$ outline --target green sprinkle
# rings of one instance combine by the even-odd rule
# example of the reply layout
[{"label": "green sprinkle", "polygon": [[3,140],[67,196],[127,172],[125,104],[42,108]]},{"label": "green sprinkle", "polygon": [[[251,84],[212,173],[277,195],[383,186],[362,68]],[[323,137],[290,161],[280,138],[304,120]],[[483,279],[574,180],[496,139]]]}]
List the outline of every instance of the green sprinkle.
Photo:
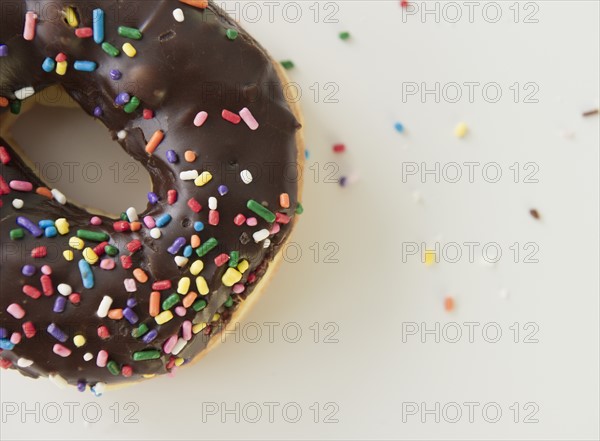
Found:
[{"label": "green sprinkle", "polygon": [[120,215],[120,220],[124,221],[128,221],[129,220],[127,215],[126,212],[122,212]]},{"label": "green sprinkle", "polygon": [[342,40],[348,40],[350,37],[350,33],[345,31],[339,34],[339,38]]},{"label": "green sprinkle", "polygon": [[98,242],[102,242],[107,241],[110,237],[108,234],[100,232],[95,232],[87,230],[78,230],[77,233],[77,237],[81,239],[93,241]]},{"label": "green sprinkle", "polygon": [[140,101],[138,97],[133,96],[130,100],[124,107],[125,114],[126,113],[133,113],[139,106],[140,105]]},{"label": "green sprinkle", "polygon": [[142,37],[142,33],[139,29],[130,27],[123,26],[119,26],[118,29],[118,34],[123,37],[128,38],[135,40],[140,40]]},{"label": "green sprinkle", "polygon": [[247,208],[254,212],[256,214],[268,222],[273,223],[276,219],[276,215],[255,200],[250,199],[247,203]]},{"label": "green sprinkle", "polygon": [[233,41],[234,40],[239,36],[237,35],[239,35],[237,30],[230,28],[231,29],[227,29],[226,34],[227,38],[228,38]]},{"label": "green sprinkle", "polygon": [[205,300],[201,299],[199,300],[197,300],[192,306],[192,307],[194,310],[194,311],[198,312],[202,310],[207,306],[207,302]]},{"label": "green sprinkle", "polygon": [[10,109],[11,113],[17,115],[20,113],[21,109],[21,100],[20,100],[17,99],[10,102]]},{"label": "green sprinkle", "polygon": [[304,209],[301,203],[299,201],[298,203],[295,212],[295,213],[299,215],[303,213],[304,211]]},{"label": "green sprinkle", "polygon": [[218,245],[218,241],[214,238],[210,238],[199,247],[196,251],[196,252],[199,257],[203,257],[204,256]]},{"label": "green sprinkle", "polygon": [[117,57],[120,53],[120,52],[116,47],[111,44],[107,42],[103,42],[101,46],[105,53],[106,52],[109,56],[113,57]]},{"label": "green sprinkle", "polygon": [[228,266],[233,268],[237,267],[237,266],[239,262],[239,252],[237,251],[233,251],[229,253],[230,260],[229,258]]},{"label": "green sprinkle", "polygon": [[290,60],[283,60],[285,61],[281,61],[281,65],[287,70],[293,69],[295,66],[295,64]]},{"label": "green sprinkle", "polygon": [[10,231],[10,238],[13,240],[19,240],[23,238],[24,236],[24,230],[21,228],[17,228]]},{"label": "green sprinkle", "polygon": [[114,361],[112,360],[108,362],[108,363],[106,366],[109,371],[111,374],[116,376],[120,374],[120,370],[119,365]]},{"label": "green sprinkle", "polygon": [[164,300],[162,304],[162,309],[165,310],[169,310],[179,302],[180,298],[178,294],[174,293]]},{"label": "green sprinkle", "polygon": [[229,308],[234,305],[233,304],[234,302],[232,297],[230,295],[229,297],[225,303],[224,304],[225,307]]},{"label": "green sprinkle", "polygon": [[140,326],[132,330],[131,334],[133,338],[138,338],[142,336],[148,332],[148,330],[149,330],[147,325],[142,323]]},{"label": "green sprinkle", "polygon": [[152,360],[160,358],[160,351],[158,350],[143,350],[145,351],[140,351],[133,353],[133,360],[138,361]]},{"label": "green sprinkle", "polygon": [[107,245],[105,248],[105,251],[107,255],[111,256],[115,256],[120,253],[119,252],[118,248],[115,247],[111,245]]}]

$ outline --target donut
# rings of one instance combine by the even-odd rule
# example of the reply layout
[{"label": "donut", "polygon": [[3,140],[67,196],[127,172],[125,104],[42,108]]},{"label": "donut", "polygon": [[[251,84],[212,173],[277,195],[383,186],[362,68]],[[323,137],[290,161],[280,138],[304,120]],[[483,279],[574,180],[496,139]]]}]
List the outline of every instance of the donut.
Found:
[{"label": "donut", "polygon": [[[197,0],[10,1],[2,0],[0,20],[0,117],[4,133],[0,139],[0,237],[2,250],[0,268],[0,366],[33,378],[46,377],[61,387],[73,386],[100,395],[105,389],[171,373],[199,358],[220,341],[219,334],[236,323],[260,294],[282,258],[282,251],[303,208],[300,202],[304,153],[301,115],[296,103],[285,97],[286,77],[283,68],[241,27],[212,2]],[[85,112],[105,125],[114,140],[150,173],[152,187],[144,213],[125,207],[120,217],[93,215],[37,176],[6,128],[33,105],[36,94],[50,87],[60,87]]]}]

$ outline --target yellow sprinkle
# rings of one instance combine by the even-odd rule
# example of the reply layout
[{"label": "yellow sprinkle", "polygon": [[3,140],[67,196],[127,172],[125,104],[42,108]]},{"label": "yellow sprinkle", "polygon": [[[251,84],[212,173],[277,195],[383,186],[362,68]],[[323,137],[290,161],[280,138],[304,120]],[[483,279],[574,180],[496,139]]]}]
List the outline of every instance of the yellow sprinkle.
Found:
[{"label": "yellow sprinkle", "polygon": [[85,345],[86,344],[86,340],[84,336],[82,335],[77,335],[73,338],[73,342],[76,347],[81,347]]},{"label": "yellow sprinkle", "polygon": [[81,250],[83,249],[85,245],[83,240],[77,237],[71,237],[69,240],[69,246],[77,250]]},{"label": "yellow sprinkle", "polygon": [[249,267],[249,263],[248,261],[244,259],[245,260],[240,261],[237,267],[238,271],[242,273],[242,274],[246,272],[247,271]]},{"label": "yellow sprinkle", "polygon": [[242,276],[242,273],[241,273],[237,270],[233,268],[228,268],[222,278],[222,281],[225,286],[230,287],[241,280]]},{"label": "yellow sprinkle", "polygon": [[197,334],[207,327],[207,323],[201,322],[203,323],[200,323],[193,325],[192,330],[193,334]]},{"label": "yellow sprinkle", "polygon": [[426,266],[431,266],[436,263],[436,252],[433,250],[426,250],[424,256],[424,262]]},{"label": "yellow sprinkle", "polygon": [[77,27],[79,23],[76,15],[74,9],[68,6],[65,9],[65,17],[67,22],[69,26],[75,28]]},{"label": "yellow sprinkle", "polygon": [[196,278],[196,285],[198,290],[201,295],[207,295],[209,292],[209,288],[207,283],[204,277],[200,276]]},{"label": "yellow sprinkle", "polygon": [[201,260],[197,260],[191,265],[190,270],[191,274],[195,276],[197,276],[203,269],[204,265],[202,261]]},{"label": "yellow sprinkle", "polygon": [[155,320],[157,324],[161,325],[168,322],[169,321],[173,318],[173,315],[171,311],[167,310],[162,312],[155,317]]},{"label": "yellow sprinkle", "polygon": [[62,253],[65,260],[70,261],[71,261],[74,259],[74,255],[73,251],[69,250],[66,250]]},{"label": "yellow sprinkle", "polygon": [[137,51],[133,45],[131,43],[127,42],[128,43],[123,44],[122,49],[124,53],[128,56],[132,58],[136,56],[137,52]]},{"label": "yellow sprinkle", "polygon": [[212,180],[212,175],[209,171],[205,171],[196,178],[194,182],[196,186],[201,187],[205,185]]},{"label": "yellow sprinkle", "polygon": [[182,295],[184,295],[188,293],[190,286],[190,282],[191,284],[190,278],[186,277],[184,277],[179,280],[177,292]]},{"label": "yellow sprinkle", "polygon": [[57,62],[55,71],[56,71],[57,74],[62,76],[66,74],[67,70],[68,62],[66,61],[60,61],[62,62]]},{"label": "yellow sprinkle", "polygon": [[55,225],[59,234],[64,235],[68,234],[69,232],[69,225],[66,219],[65,218],[61,218],[56,220]]},{"label": "yellow sprinkle", "polygon": [[92,248],[88,247],[83,250],[83,256],[86,261],[91,265],[95,265],[98,261],[99,260],[98,256],[94,251]]},{"label": "yellow sprinkle", "polygon": [[215,322],[219,320],[220,318],[220,314],[216,313],[215,313],[212,319],[212,322]]},{"label": "yellow sprinkle", "polygon": [[150,379],[155,377],[157,375],[155,374],[143,374],[143,378]]},{"label": "yellow sprinkle", "polygon": [[468,129],[468,128],[466,124],[467,123],[461,122],[456,127],[454,131],[455,136],[459,138],[463,138],[467,135]]},{"label": "yellow sprinkle", "polygon": [[182,365],[183,365],[183,364],[185,360],[185,359],[180,357],[175,360],[175,365],[178,367]]}]

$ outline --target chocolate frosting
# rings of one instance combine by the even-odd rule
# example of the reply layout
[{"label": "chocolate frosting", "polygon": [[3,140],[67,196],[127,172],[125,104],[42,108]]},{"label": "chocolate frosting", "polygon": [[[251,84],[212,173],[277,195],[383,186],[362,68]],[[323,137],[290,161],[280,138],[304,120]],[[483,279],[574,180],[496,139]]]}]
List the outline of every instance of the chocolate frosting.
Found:
[{"label": "chocolate frosting", "polygon": [[[268,265],[289,235],[298,207],[299,168],[297,134],[300,126],[282,91],[282,82],[269,56],[261,46],[212,2],[205,10],[176,0],[80,1],[1,1],[0,45],[7,45],[8,55],[0,58],[0,95],[11,103],[0,112],[15,111],[16,91],[32,86],[36,93],[58,83],[90,116],[100,107],[101,119],[120,146],[148,170],[158,201],[138,217],[172,215],[171,223],[161,229],[162,237],[153,240],[146,225],[136,232],[116,232],[112,224],[118,220],[102,216],[102,225],[90,226],[91,215],[81,207],[51,199],[36,189],[45,185],[2,138],[0,144],[11,159],[0,168],[5,190],[1,193],[0,330],[4,348],[0,354],[1,367],[17,369],[30,377],[58,375],[72,385],[127,382],[167,372],[197,356],[224,325],[267,270]],[[175,291],[182,276],[191,278],[191,291],[198,291],[189,266],[199,258],[205,265],[199,276],[206,278],[210,293],[202,297],[208,305],[197,313],[191,306],[161,325],[148,313],[153,282],[171,280],[172,288],[160,291],[161,303]],[[78,265],[83,252],[69,247],[69,240],[79,229],[107,233],[120,254],[99,258],[115,260],[116,267],[109,271],[92,264],[94,287],[85,289]],[[19,215],[34,222],[66,218],[70,226],[69,234],[37,238],[26,230],[23,239],[11,240],[10,231],[16,228]],[[214,257],[234,251],[249,262],[249,269],[243,272],[244,293],[236,294],[221,281],[230,264],[218,266]],[[167,249],[181,236],[189,246],[193,233],[205,244],[212,237],[219,245],[201,258],[194,251],[187,265],[180,269]],[[110,57],[92,37],[78,38],[74,29],[93,27],[93,9],[105,11],[105,40],[121,51],[117,57]],[[183,322],[207,323],[206,328],[192,337],[178,355],[166,354],[163,344],[174,335],[181,339]],[[110,309],[125,309],[128,301],[139,319],[134,325],[127,319],[100,318],[96,313],[104,295],[114,299]],[[23,292],[25,285],[41,290],[42,265],[49,265],[54,294],[32,298]],[[246,106],[260,125],[255,131],[242,121],[236,125],[220,116],[224,108],[236,114]],[[45,58],[55,59],[60,52],[67,56],[68,69],[64,76],[42,70]],[[188,170],[209,171],[214,178],[203,187],[180,179],[180,172]],[[53,312],[59,284],[68,284],[81,300],[69,297],[62,313]],[[246,208],[251,198],[273,212],[285,215],[270,223]],[[123,91],[138,98],[141,105],[131,114],[115,103],[115,97]],[[150,277],[146,283],[136,282],[136,292],[127,292],[124,282],[139,267]],[[150,344],[130,334],[142,324],[159,333]],[[26,12],[36,12],[35,38],[23,39]],[[217,197],[220,220],[217,226],[209,225],[208,197]],[[137,28],[144,34],[139,41],[118,35],[118,26]],[[165,137],[151,156],[145,146],[157,130],[163,130]],[[98,67],[92,73],[73,69],[75,60],[94,61]],[[233,219],[239,214],[257,217],[258,226],[236,225]],[[158,359],[134,361],[134,352],[160,350]],[[13,181],[31,181],[34,191],[24,192],[6,187]],[[66,6],[72,6],[79,23],[76,28],[69,25],[64,14]],[[263,228],[272,232],[267,242],[254,242],[252,234]],[[96,365],[99,351],[106,352],[113,371]],[[53,323],[68,336],[62,343],[46,329]],[[202,110],[209,114],[202,128],[194,126],[194,117]],[[25,311],[24,317],[16,318],[6,310],[15,303]],[[130,58],[120,48],[129,41],[138,53]],[[32,258],[32,249],[45,245],[47,257]],[[199,156],[190,164],[183,159],[185,150],[194,150]],[[241,170],[250,170],[254,180],[246,185],[240,177]],[[196,214],[186,202],[193,197],[203,206]],[[72,352],[66,357],[52,351],[58,343]],[[134,240],[139,240],[143,248],[132,253],[126,247]],[[34,265],[37,271],[29,277],[21,272],[24,265]],[[173,10],[181,7],[185,18],[182,23],[174,19]],[[78,348],[72,339],[77,335],[85,336],[86,343]],[[281,207],[280,194],[289,194],[289,208]],[[178,162],[167,161],[167,150],[178,153]],[[123,74],[119,81],[111,80],[110,71],[116,69]],[[131,256],[131,268],[124,268],[120,256]],[[177,190],[177,202],[169,204],[168,191]],[[64,250],[72,250],[75,258],[68,262],[62,255]],[[98,327],[107,327],[110,337],[99,337]],[[22,209],[12,207],[15,197],[25,202]],[[196,233],[194,223],[203,221],[205,229]],[[144,119],[143,109],[153,110],[152,119]],[[226,185],[229,193],[221,196],[217,188]],[[86,247],[95,247],[99,243],[84,239]],[[88,352],[94,358],[84,361]],[[175,307],[182,305],[183,295]]]}]

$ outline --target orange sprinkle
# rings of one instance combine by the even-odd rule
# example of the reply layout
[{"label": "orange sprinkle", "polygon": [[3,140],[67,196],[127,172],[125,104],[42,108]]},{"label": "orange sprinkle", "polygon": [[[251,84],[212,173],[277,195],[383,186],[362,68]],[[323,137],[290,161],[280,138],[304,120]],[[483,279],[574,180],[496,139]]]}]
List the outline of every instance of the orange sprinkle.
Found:
[{"label": "orange sprinkle", "polygon": [[195,161],[197,157],[196,153],[190,150],[187,150],[184,155],[185,160],[190,163],[191,163]]},{"label": "orange sprinkle", "polygon": [[6,107],[10,104],[9,103],[8,99],[4,97],[0,97],[0,107]]},{"label": "orange sprinkle", "polygon": [[108,313],[108,318],[115,320],[119,320],[123,318],[123,310],[121,309],[110,309]]},{"label": "orange sprinkle", "polygon": [[208,6],[208,0],[178,0],[182,3],[187,4],[194,7],[202,9],[206,9]]},{"label": "orange sprinkle", "polygon": [[164,132],[161,130],[157,130],[152,136],[150,140],[148,142],[145,149],[148,154],[153,154],[156,149],[160,143],[161,143],[164,138]]},{"label": "orange sprinkle", "polygon": [[455,305],[453,297],[449,296],[447,296],[444,301],[444,306],[445,310],[449,312],[453,310],[454,310]]},{"label": "orange sprinkle", "polygon": [[133,274],[136,280],[141,283],[145,283],[148,281],[148,277],[146,273],[140,268],[138,268],[133,271]]},{"label": "orange sprinkle", "polygon": [[199,247],[201,243],[200,238],[198,235],[192,235],[191,238],[191,247],[194,248],[194,249]]},{"label": "orange sprinkle", "polygon": [[290,204],[289,196],[287,193],[284,193],[280,194],[280,206],[283,208],[289,208]]},{"label": "orange sprinkle", "polygon": [[160,312],[160,292],[156,291],[153,291],[150,295],[149,314],[152,317],[156,317]]},{"label": "orange sprinkle", "polygon": [[53,199],[52,193],[51,192],[48,188],[44,187],[39,187],[36,189],[36,193],[49,199]]},{"label": "orange sprinkle", "polygon": [[189,308],[194,302],[198,295],[195,292],[191,291],[183,298],[183,299],[182,303],[185,308]]},{"label": "orange sprinkle", "polygon": [[140,231],[142,228],[142,223],[138,221],[135,221],[130,223],[130,230],[133,232]]}]

